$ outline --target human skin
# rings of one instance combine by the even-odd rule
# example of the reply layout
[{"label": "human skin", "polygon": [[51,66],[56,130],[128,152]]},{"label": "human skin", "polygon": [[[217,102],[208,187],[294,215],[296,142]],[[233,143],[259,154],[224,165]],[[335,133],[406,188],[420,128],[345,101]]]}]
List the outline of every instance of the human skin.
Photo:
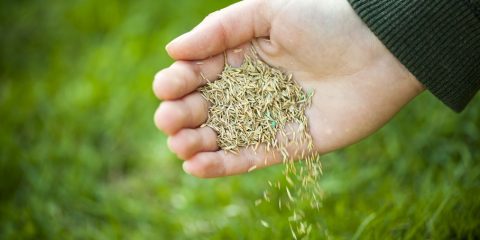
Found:
[{"label": "human skin", "polygon": [[[295,80],[305,89],[315,89],[311,107],[306,112],[314,145],[313,153],[324,154],[350,145],[370,135],[387,123],[400,109],[424,90],[423,86],[384,46],[360,19],[346,0],[245,0],[211,14],[191,31],[177,38],[167,45],[166,50],[175,61],[172,65],[156,74],[153,86],[155,95],[163,101],[155,114],[154,120],[157,127],[168,135],[168,147],[184,161],[183,167],[186,172],[197,177],[210,178],[246,173],[249,169],[266,167],[281,162],[277,152],[261,149],[255,153],[251,148],[242,148],[239,154],[228,153],[218,149],[215,131],[207,127],[199,128],[207,120],[208,102],[195,90],[206,83],[202,76],[214,81],[225,65],[223,52],[227,52],[227,61],[234,66],[240,65],[246,52],[253,46],[262,60],[293,75]],[[289,146],[290,156],[294,159],[301,158],[295,152],[301,152],[305,146]]]}]

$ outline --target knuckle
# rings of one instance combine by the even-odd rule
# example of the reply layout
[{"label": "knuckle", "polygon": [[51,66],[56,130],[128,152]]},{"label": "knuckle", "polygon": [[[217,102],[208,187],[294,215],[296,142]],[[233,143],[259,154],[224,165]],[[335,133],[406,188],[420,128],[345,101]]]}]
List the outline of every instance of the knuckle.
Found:
[{"label": "knuckle", "polygon": [[225,176],[226,171],[225,170],[225,166],[223,160],[224,159],[219,159],[217,156],[209,154],[210,155],[204,155],[200,158],[196,160],[200,163],[197,169],[196,176],[200,177],[201,178],[210,178],[222,176]]},{"label": "knuckle", "polygon": [[209,106],[209,104],[200,93],[194,93],[192,97],[189,100],[189,110],[191,110],[191,116],[194,122],[195,127],[197,127],[206,122],[208,118]]},{"label": "knuckle", "polygon": [[210,13],[204,18],[203,22],[209,21],[210,20],[214,18],[220,14],[222,10],[218,10]]},{"label": "knuckle", "polygon": [[215,131],[212,129],[208,127],[205,127],[204,130],[205,134],[201,135],[203,136],[201,141],[205,144],[204,148],[206,149],[204,150],[214,150],[218,149],[217,139],[217,135]]},{"label": "knuckle", "polygon": [[182,130],[181,134],[179,137],[180,140],[181,138],[182,144],[179,144],[180,146],[178,150],[182,157],[187,158],[191,157],[193,151],[194,152],[198,149],[199,141],[198,136],[193,130],[187,129],[189,130]]},{"label": "knuckle", "polygon": [[172,78],[173,85],[172,88],[173,88],[176,94],[180,94],[183,92],[189,92],[189,84],[188,84],[192,78],[195,78],[195,74],[192,71],[192,64],[189,63],[184,61],[176,61],[172,66],[177,76],[178,77]]},{"label": "knuckle", "polygon": [[[178,61],[176,62],[179,72],[181,72],[184,79],[185,79],[192,80],[190,81],[196,80],[199,78],[201,70],[199,64],[194,63],[187,61]],[[184,82],[187,83],[187,81]]]},{"label": "knuckle", "polygon": [[210,176],[209,169],[210,168],[206,165],[201,164],[203,165],[199,167],[195,173],[195,176],[202,178],[209,178]]},{"label": "knuckle", "polygon": [[156,74],[153,84],[153,89],[156,96],[161,99],[168,99],[170,100],[178,98],[184,95],[184,93],[189,92],[189,81],[193,76],[192,70],[189,63],[182,61],[177,61],[168,68],[162,70]]},{"label": "knuckle", "polygon": [[169,138],[167,143],[168,143],[169,148],[178,156],[183,159],[187,159],[189,156],[190,158],[189,153],[191,150],[191,145],[189,142],[188,137],[188,133],[186,133],[186,130],[181,130],[180,132],[173,136]]}]

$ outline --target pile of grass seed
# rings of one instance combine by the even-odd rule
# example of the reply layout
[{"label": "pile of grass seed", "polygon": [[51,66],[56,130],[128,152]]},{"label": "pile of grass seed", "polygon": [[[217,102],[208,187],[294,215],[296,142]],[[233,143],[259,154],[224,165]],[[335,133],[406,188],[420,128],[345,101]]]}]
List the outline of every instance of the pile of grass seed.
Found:
[{"label": "pile of grass seed", "polygon": [[[293,80],[292,76],[268,65],[257,57],[253,50],[250,56],[246,54],[243,64],[239,67],[233,67],[227,63],[217,80],[209,82],[198,90],[210,104],[207,122],[203,125],[212,128],[218,135],[217,142],[221,149],[235,153],[241,148],[248,147],[255,149],[261,144],[265,146],[267,151],[276,151],[280,152],[286,167],[284,171],[285,177],[284,183],[279,182],[273,183],[269,181],[269,187],[284,191],[286,197],[277,199],[279,208],[284,207],[291,211],[292,215],[289,219],[292,235],[295,239],[299,236],[304,236],[309,234],[312,225],[304,221],[302,211],[296,207],[299,201],[306,201],[314,208],[318,208],[321,191],[316,177],[321,173],[321,167],[316,155],[305,155],[305,151],[311,153],[313,152],[312,138],[309,133],[309,125],[305,112],[311,103],[313,91],[305,91]],[[293,144],[293,148],[303,149],[301,153],[296,152],[295,157],[304,159],[303,165],[297,166],[292,161],[294,156],[290,156],[287,147]],[[256,200],[255,205],[270,201],[270,192],[267,188],[263,195],[263,199]],[[261,220],[262,226],[269,226],[265,221]]]},{"label": "pile of grass seed", "polygon": [[210,82],[199,89],[204,98],[210,102],[207,122],[203,125],[212,128],[218,135],[218,144],[221,149],[234,152],[243,147],[266,144],[268,149],[281,147],[277,140],[279,134],[284,135],[287,124],[291,123],[297,125],[302,133],[297,137],[304,137],[309,138],[308,129],[308,123],[305,113],[306,108],[310,105],[312,93],[308,94],[292,79],[292,75],[288,75],[268,65],[256,57],[246,55],[244,63],[240,67],[236,68],[226,64],[218,80]]}]

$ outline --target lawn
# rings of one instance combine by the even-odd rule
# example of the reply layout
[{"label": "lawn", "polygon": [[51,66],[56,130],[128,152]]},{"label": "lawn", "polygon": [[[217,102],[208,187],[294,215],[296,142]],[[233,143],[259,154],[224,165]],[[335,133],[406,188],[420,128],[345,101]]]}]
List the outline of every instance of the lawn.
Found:
[{"label": "lawn", "polygon": [[[179,160],[166,148],[166,137],[153,126],[153,114],[159,103],[153,96],[151,84],[154,73],[172,63],[164,51],[164,45],[175,36],[190,29],[210,12],[228,5],[234,1],[205,0],[149,1],[80,0],[64,1],[57,0],[0,2],[0,239],[291,239],[288,217],[292,214],[274,204],[254,204],[267,187],[267,180],[282,179],[282,166],[254,172],[247,175],[208,180],[197,179],[184,173]],[[312,224],[312,234],[304,239],[480,239],[480,96],[476,97],[463,113],[457,115],[428,93],[424,93],[403,110],[387,125],[371,137],[353,146],[322,157],[324,174],[319,181],[324,191],[322,206],[317,212],[301,205],[306,220]]]}]

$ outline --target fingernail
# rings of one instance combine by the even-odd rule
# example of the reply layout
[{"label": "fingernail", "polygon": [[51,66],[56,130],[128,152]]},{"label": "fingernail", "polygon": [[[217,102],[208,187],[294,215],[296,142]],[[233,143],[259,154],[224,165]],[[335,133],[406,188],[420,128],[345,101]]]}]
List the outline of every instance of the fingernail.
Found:
[{"label": "fingernail", "polygon": [[189,161],[185,161],[182,166],[184,171],[185,171],[187,174],[192,175],[191,171],[189,165],[190,167],[190,165]]}]

